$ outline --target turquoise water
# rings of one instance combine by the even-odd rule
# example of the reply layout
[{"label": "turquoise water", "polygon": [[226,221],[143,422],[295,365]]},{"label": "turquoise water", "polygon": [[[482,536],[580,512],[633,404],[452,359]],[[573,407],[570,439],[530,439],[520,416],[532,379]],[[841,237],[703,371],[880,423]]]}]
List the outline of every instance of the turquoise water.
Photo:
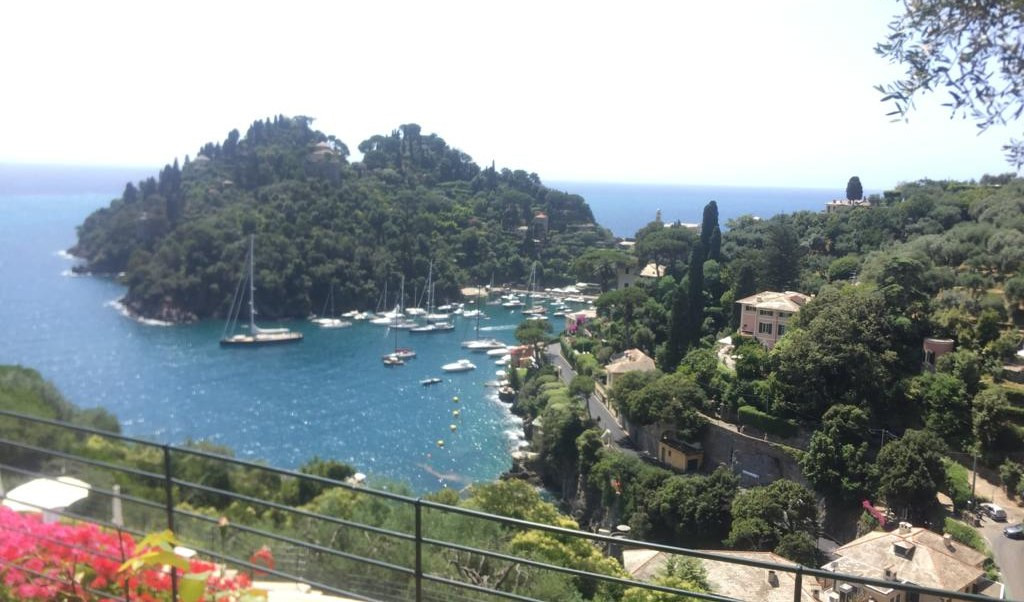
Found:
[{"label": "turquoise water", "polygon": [[[77,184],[57,179],[7,177],[0,170],[0,321],[4,334],[0,364],[20,364],[37,369],[73,402],[84,407],[103,406],[119,416],[126,433],[172,443],[203,438],[232,447],[240,458],[262,459],[279,466],[296,467],[314,455],[348,461],[371,477],[408,482],[418,493],[496,477],[510,466],[509,454],[520,443],[521,425],[482,383],[495,379],[496,366],[483,355],[466,353],[458,343],[472,336],[473,321],[460,321],[451,333],[422,335],[400,334],[401,344],[414,347],[420,356],[402,367],[386,368],[379,359],[395,345],[386,328],[362,323],[346,329],[322,330],[304,322],[288,324],[306,334],[301,344],[253,349],[220,349],[221,322],[169,327],[145,325],[122,316],[113,305],[125,289],[112,279],[71,276],[72,259],[60,253],[75,242],[75,228],[92,211],[107,204],[128,177],[100,173],[107,179],[81,182],[84,191],[110,187],[105,194],[67,194]],[[816,209],[835,195],[825,191],[775,190],[585,184],[557,185],[585,195],[599,222],[621,235],[635,233],[661,209],[665,220],[699,221],[704,203],[717,199],[723,221],[746,212],[766,216],[785,210]],[[486,334],[512,343],[519,315],[488,306],[491,319],[482,324]],[[473,373],[443,374],[440,365],[468,356],[479,366]],[[441,384],[423,388],[418,380],[432,375],[445,378]],[[26,195],[33,187],[61,194]]]},{"label": "turquoise water", "polygon": [[[420,492],[494,478],[510,466],[509,455],[520,439],[521,425],[484,385],[499,368],[484,354],[472,354],[460,348],[460,340],[474,337],[475,320],[461,320],[450,333],[414,335],[400,333],[400,344],[414,347],[419,356],[401,367],[385,368],[379,358],[395,346],[387,328],[358,322],[351,328],[324,330],[304,322],[288,324],[306,334],[302,343],[253,349],[220,349],[221,322],[169,327],[145,325],[122,316],[112,304],[123,294],[123,287],[110,279],[70,276],[73,261],[59,252],[74,243],[74,228],[89,212],[109,201],[108,195],[0,197],[0,319],[5,335],[0,351],[0,363],[32,366],[57,385],[69,400],[83,407],[102,406],[117,414],[127,433],[174,443],[201,438],[231,446],[241,458],[264,459],[278,466],[295,467],[315,455],[348,461],[373,478],[406,481]],[[520,315],[488,306],[492,318],[481,323],[481,334],[510,342]],[[479,367],[471,373],[444,374],[439,366],[463,357],[471,358]],[[424,388],[418,382],[428,376],[443,377],[443,383]],[[454,420],[451,410],[459,408],[461,416]]]}]

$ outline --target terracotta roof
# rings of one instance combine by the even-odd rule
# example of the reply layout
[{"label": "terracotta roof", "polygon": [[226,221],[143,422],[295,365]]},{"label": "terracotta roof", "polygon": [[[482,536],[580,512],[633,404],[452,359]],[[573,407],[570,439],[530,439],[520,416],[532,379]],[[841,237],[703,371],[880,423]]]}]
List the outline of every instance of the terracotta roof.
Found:
[{"label": "terracotta roof", "polygon": [[[960,591],[984,576],[983,564],[986,557],[970,547],[951,540],[946,540],[943,536],[923,528],[909,528],[909,532],[901,533],[902,529],[892,532],[874,531],[837,549],[834,553],[840,558],[822,568],[839,572],[877,578],[893,578],[899,582],[911,582],[919,585],[955,591]],[[907,552],[897,554],[896,545]],[[888,569],[890,576],[885,576]]]},{"label": "terracotta roof", "polygon": [[766,309],[795,312],[799,311],[801,307],[807,303],[812,297],[799,292],[789,291],[782,292],[764,291],[736,301],[736,303],[743,305],[752,305],[759,309]]},{"label": "terracotta roof", "polygon": [[[707,573],[707,579],[711,590],[716,594],[742,600],[756,600],[760,602],[792,602],[795,585],[793,574],[785,571],[776,571],[776,580],[770,583],[767,570],[723,561],[699,560]],[[653,580],[661,574],[669,555],[665,553],[644,549],[634,550],[625,550],[623,554],[624,568],[633,577],[642,580]],[[713,550],[718,555],[789,565],[794,563],[770,552],[730,551]],[[814,602],[812,591],[815,587],[805,579],[800,599],[805,602]]]},{"label": "terracotta roof", "polygon": [[631,349],[624,352],[622,356],[608,364],[604,370],[608,373],[612,373],[619,374],[634,371],[652,371],[656,368],[654,360],[638,349]]}]

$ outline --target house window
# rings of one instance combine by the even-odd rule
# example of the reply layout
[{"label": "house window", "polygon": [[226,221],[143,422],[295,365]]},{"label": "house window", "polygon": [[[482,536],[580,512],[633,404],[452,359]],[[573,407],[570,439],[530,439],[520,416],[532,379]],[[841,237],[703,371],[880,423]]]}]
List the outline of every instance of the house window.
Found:
[{"label": "house window", "polygon": [[777,335],[780,337],[783,336],[785,329],[785,325],[779,323],[777,331]]},{"label": "house window", "polygon": [[780,312],[779,315],[780,318],[787,318],[791,316],[793,314],[786,312]]},{"label": "house window", "polygon": [[759,310],[759,315],[766,316],[773,316],[774,312],[770,310]]},{"label": "house window", "polygon": [[744,305],[744,310],[748,312],[752,312],[756,309],[753,306],[747,305],[745,307]]},{"label": "house window", "polygon": [[770,323],[760,322],[758,325],[758,333],[763,334],[772,335],[772,324]]}]

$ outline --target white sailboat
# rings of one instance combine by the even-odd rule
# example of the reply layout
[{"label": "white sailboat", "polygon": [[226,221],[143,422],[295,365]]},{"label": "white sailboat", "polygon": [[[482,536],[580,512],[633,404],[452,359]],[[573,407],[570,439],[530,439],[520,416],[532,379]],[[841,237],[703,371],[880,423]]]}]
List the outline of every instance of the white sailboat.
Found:
[{"label": "white sailboat", "polygon": [[[325,302],[321,317],[313,318],[311,322],[323,328],[331,329],[347,327],[352,325],[352,322],[335,317],[334,294],[334,287],[332,282],[329,294]],[[330,313],[328,313],[328,305],[330,309]]]},{"label": "white sailboat", "polygon": [[[243,276],[236,291],[220,342],[220,346],[250,346],[297,342],[303,339],[303,334],[284,328],[262,328],[256,325],[255,320],[256,311],[254,298],[255,294],[254,273],[254,237],[250,235],[250,243],[246,261],[247,267],[243,272]],[[238,326],[238,319],[246,298],[247,300],[249,320],[248,333],[241,333],[231,334]]]},{"label": "white sailboat", "polygon": [[493,349],[506,347],[506,344],[495,339],[480,339],[480,320],[484,313],[479,310],[479,302],[480,298],[478,295],[477,300],[478,305],[477,309],[475,330],[476,338],[471,340],[463,341],[461,344],[462,347],[473,351],[485,351]]}]

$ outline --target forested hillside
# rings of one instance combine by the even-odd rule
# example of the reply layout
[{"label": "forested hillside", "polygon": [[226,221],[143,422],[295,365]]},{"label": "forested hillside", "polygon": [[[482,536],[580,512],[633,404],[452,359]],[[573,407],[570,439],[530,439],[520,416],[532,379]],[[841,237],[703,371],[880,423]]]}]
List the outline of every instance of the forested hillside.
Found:
[{"label": "forested hillside", "polygon": [[255,235],[259,311],[265,317],[300,317],[319,311],[333,284],[339,308],[374,308],[387,281],[391,283],[390,305],[400,277],[405,276],[407,301],[424,288],[431,261],[438,301],[457,297],[459,286],[525,281],[536,261],[539,281],[550,287],[570,281],[569,264],[583,249],[611,244],[611,234],[594,223],[592,212],[581,197],[545,188],[536,174],[491,167],[482,169],[435,134],[423,135],[418,125],[406,124],[387,135],[376,135],[358,145],[364,160],[350,163],[348,146],[336,138],[312,129],[309,117],[279,117],[254,123],[242,137],[236,129],[220,144],[206,144],[195,159],[166,166],[157,176],[126,186],[122,196],[85,219],[72,252],[86,260],[83,271],[122,274],[129,288],[125,304],[142,315],[177,321],[221,315],[227,310],[242,270],[248,235]]}]

